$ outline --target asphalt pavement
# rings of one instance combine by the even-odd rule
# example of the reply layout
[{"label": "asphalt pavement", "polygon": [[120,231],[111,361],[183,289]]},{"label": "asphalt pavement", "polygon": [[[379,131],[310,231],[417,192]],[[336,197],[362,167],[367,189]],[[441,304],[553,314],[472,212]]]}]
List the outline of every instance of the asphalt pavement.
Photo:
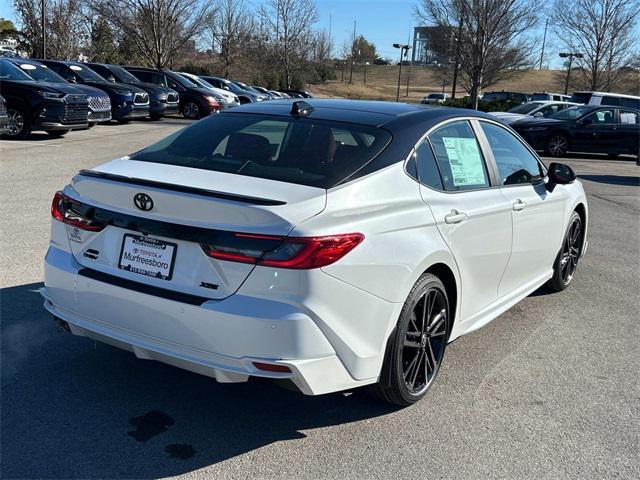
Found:
[{"label": "asphalt pavement", "polygon": [[179,476],[186,478],[285,478],[306,479],[375,478],[640,479],[640,168],[630,159],[613,160],[597,157],[564,160],[575,168],[590,196],[589,248],[568,291],[556,294],[538,291],[483,328],[449,345],[439,378],[423,401],[409,408],[397,409],[372,400],[360,390],[309,398],[258,379],[244,384],[217,384],[214,380],[155,362],[139,360],[129,353],[60,331],[44,309],[37,291],[42,285],[42,261],[48,245],[51,198],[79,170],[137,150],[187,124],[181,119],[103,126],[55,140],[42,133],[27,141],[0,141],[0,229],[1,427],[0,474],[1,478],[151,478]]}]

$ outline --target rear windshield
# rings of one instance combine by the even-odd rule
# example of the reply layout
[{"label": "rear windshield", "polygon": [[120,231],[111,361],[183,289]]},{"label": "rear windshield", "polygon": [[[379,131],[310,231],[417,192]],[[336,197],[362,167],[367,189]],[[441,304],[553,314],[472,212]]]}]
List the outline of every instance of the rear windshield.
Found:
[{"label": "rear windshield", "polygon": [[268,179],[323,188],[331,188],[354,173],[380,153],[391,140],[391,134],[383,129],[362,125],[283,116],[269,116],[253,114],[224,113],[208,117],[131,156],[133,160],[176,165]]},{"label": "rear windshield", "polygon": [[522,104],[513,108],[507,111],[510,113],[525,114],[527,114],[540,107],[543,104],[533,102],[529,102],[531,103]]},{"label": "rear windshield", "polygon": [[580,117],[586,113],[591,111],[594,107],[583,105],[585,106],[576,106],[565,109],[560,111],[553,114],[548,117],[549,118],[564,120],[571,120],[576,119]]},{"label": "rear windshield", "polygon": [[587,92],[574,92],[569,101],[575,103],[588,104],[591,98],[591,93]]}]

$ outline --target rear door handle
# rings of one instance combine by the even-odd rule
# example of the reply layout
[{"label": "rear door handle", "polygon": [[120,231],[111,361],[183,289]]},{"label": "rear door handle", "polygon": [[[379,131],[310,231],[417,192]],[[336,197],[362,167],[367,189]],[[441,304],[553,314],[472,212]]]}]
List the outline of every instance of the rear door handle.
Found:
[{"label": "rear door handle", "polygon": [[527,204],[523,200],[519,199],[517,199],[513,204],[512,208],[513,208],[514,211],[520,211],[526,208]]},{"label": "rear door handle", "polygon": [[456,211],[455,209],[445,216],[445,223],[448,224],[456,224],[461,222],[467,219],[468,217],[466,213]]}]

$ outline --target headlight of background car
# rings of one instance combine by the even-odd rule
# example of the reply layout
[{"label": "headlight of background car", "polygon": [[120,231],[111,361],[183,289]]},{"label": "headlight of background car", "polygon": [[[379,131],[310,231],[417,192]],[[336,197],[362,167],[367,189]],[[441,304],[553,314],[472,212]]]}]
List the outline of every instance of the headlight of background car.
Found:
[{"label": "headlight of background car", "polygon": [[41,96],[45,98],[54,99],[58,99],[62,98],[67,94],[60,92],[40,91],[36,92]]},{"label": "headlight of background car", "polygon": [[159,99],[162,100],[167,100],[168,96],[168,93],[164,92],[166,93],[162,93],[159,95]]}]

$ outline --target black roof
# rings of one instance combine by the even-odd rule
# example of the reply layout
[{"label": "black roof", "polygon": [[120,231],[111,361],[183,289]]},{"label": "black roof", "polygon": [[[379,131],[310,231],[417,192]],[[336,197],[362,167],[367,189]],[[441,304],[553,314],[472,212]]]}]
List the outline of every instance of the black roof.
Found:
[{"label": "black roof", "polygon": [[454,108],[426,106],[419,104],[413,104],[378,101],[366,101],[358,100],[304,98],[306,99],[285,99],[251,103],[240,106],[228,111],[229,114],[246,113],[254,113],[274,115],[290,115],[293,102],[302,101],[314,108],[307,116],[309,118],[356,123],[374,126],[396,126],[407,125],[425,127],[425,123],[437,123],[448,118],[466,116],[491,119],[495,120],[494,117],[478,111]]}]

